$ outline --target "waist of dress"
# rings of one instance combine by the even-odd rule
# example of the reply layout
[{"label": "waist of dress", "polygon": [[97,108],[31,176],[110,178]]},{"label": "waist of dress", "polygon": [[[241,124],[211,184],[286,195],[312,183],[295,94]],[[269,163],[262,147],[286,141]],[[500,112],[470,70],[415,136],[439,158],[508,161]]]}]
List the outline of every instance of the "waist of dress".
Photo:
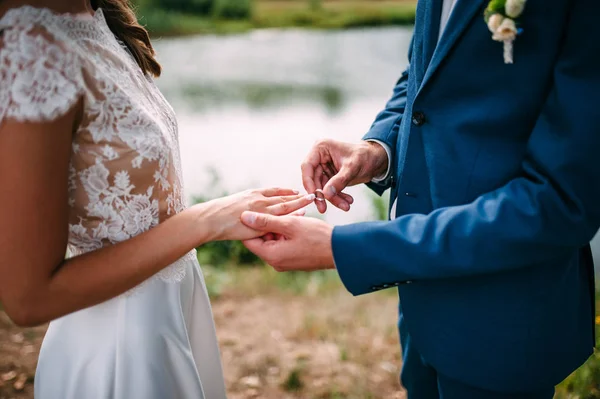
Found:
[{"label": "waist of dress", "polygon": [[[97,249],[79,248],[69,244],[67,252],[67,258],[72,258],[83,255],[87,253],[94,252],[110,246],[111,245],[107,245]],[[193,249],[171,264],[174,265],[184,263],[190,261],[197,261],[197,253],[196,249]]]}]

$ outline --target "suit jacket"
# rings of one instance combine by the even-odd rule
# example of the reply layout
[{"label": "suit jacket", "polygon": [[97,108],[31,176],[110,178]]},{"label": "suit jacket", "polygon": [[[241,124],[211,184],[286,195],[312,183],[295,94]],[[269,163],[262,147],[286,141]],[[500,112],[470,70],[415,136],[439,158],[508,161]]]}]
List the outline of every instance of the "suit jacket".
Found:
[{"label": "suit jacket", "polygon": [[[594,346],[593,267],[589,243],[600,227],[600,42],[593,37],[597,24],[597,4],[591,0],[528,0],[522,18],[523,33],[515,40],[513,65],[504,64],[502,44],[492,40],[483,16],[487,0],[459,0],[429,64],[427,54],[435,28],[418,16],[409,58],[411,64],[398,81],[391,99],[364,138],[379,140],[392,148],[392,176],[384,185],[372,186],[379,194],[390,187],[397,201],[396,220],[335,227],[332,241],[335,260],[342,281],[352,294],[358,295],[398,286],[405,324],[417,349],[440,373],[470,385],[498,391],[526,391],[556,385],[590,356]],[[432,0],[419,0],[419,6],[427,7]]]}]

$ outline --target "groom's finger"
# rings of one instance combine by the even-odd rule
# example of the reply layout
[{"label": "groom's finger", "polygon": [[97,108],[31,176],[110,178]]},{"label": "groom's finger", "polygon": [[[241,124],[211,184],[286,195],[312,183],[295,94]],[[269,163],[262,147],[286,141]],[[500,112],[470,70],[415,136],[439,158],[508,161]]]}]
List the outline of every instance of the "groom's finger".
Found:
[{"label": "groom's finger", "polygon": [[264,241],[272,241],[276,239],[276,235],[273,233],[268,233],[263,236],[258,238],[261,239]]},{"label": "groom's finger", "polygon": [[314,177],[314,168],[311,164],[305,163],[303,163],[301,167],[302,175],[302,179],[303,185],[306,191],[310,193],[314,192],[316,188],[316,186],[313,179]]},{"label": "groom's finger", "polygon": [[[325,173],[322,180],[322,187],[326,187],[328,182],[337,174],[339,173],[333,164],[329,164],[324,166]],[[344,201],[351,205],[354,201],[353,197],[343,192],[340,192],[336,194]]]},{"label": "groom's finger", "polygon": [[349,204],[351,205],[354,203],[354,199],[353,196],[350,195],[342,192],[338,194],[341,198]]},{"label": "groom's finger", "polygon": [[356,173],[349,168],[345,166],[334,176],[328,181],[323,190],[326,197],[330,201],[334,198],[346,188],[352,180],[353,177]]},{"label": "groom's finger", "polygon": [[[315,185],[315,193],[323,188],[323,179],[328,177],[324,175],[324,170],[322,165],[318,165],[314,171],[313,181]],[[322,194],[317,196],[317,199],[315,200],[315,204],[319,212],[323,215],[327,210],[327,205],[324,198]]]},{"label": "groom's finger", "polygon": [[275,257],[275,253],[279,250],[278,249],[281,244],[281,241],[274,240],[266,241],[260,238],[243,241],[243,245],[250,251],[260,258],[270,264]]},{"label": "groom's finger", "polygon": [[315,170],[321,162],[320,155],[317,149],[313,148],[304,161],[301,166],[303,184],[305,188],[308,193],[314,193],[317,188],[314,179]]},{"label": "groom's finger", "polygon": [[[349,211],[351,203],[354,201],[352,197],[342,192],[340,192],[330,198],[328,198],[329,202],[338,208],[344,211]],[[330,180],[330,178],[324,175],[322,181],[324,187],[327,187],[327,184]]]},{"label": "groom's finger", "polygon": [[253,253],[258,256],[262,258],[261,254],[262,254],[261,248],[263,248],[264,247],[266,242],[270,242],[275,240],[271,239],[266,240],[262,238],[257,238],[255,239],[247,240],[242,242],[244,246]]},{"label": "groom's finger", "polygon": [[277,216],[247,211],[242,214],[241,219],[243,224],[252,229],[268,233],[274,233],[285,234],[287,231],[287,217],[283,216]]}]

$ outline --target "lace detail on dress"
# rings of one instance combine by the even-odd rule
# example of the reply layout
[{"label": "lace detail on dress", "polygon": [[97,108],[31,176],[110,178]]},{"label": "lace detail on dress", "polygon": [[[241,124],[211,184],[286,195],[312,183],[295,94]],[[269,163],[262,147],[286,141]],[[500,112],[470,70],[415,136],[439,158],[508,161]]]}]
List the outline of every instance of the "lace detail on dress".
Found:
[{"label": "lace detail on dress", "polygon": [[158,273],[158,277],[159,277],[164,281],[181,281],[185,277],[186,271],[186,266],[190,264],[190,262],[197,262],[197,250],[192,250],[185,255],[174,263],[169,267],[164,269]]},{"label": "lace detail on dress", "polygon": [[[192,250],[166,268],[163,269],[152,278],[123,294],[125,296],[130,296],[140,291],[145,286],[153,280],[158,279],[168,283],[179,282],[185,278],[186,274],[186,268],[191,264],[195,264],[197,261],[197,250]],[[79,256],[89,252],[78,248],[70,248],[68,251],[68,256],[71,257]]]},{"label": "lace detail on dress", "polygon": [[[48,121],[56,119],[68,112],[79,100],[83,99],[83,118],[73,139],[69,178],[69,205],[71,209],[69,231],[69,253],[78,255],[129,239],[146,231],[185,209],[178,142],[178,128],[173,110],[149,77],[143,74],[131,55],[114,36],[106,24],[102,10],[98,10],[95,16],[63,14],[57,14],[47,9],[25,6],[8,11],[0,21],[2,33],[0,40],[0,122],[8,117],[20,121]],[[166,281],[181,281],[185,275],[185,263],[196,256],[194,251],[156,275]]]},{"label": "lace detail on dress", "polygon": [[48,33],[36,26],[31,26],[21,29],[5,29],[2,39],[2,50],[0,54],[0,119],[11,118],[21,121],[43,122],[56,119],[71,109],[82,94],[81,73],[75,55],[67,51],[62,44],[51,40],[47,37]]}]

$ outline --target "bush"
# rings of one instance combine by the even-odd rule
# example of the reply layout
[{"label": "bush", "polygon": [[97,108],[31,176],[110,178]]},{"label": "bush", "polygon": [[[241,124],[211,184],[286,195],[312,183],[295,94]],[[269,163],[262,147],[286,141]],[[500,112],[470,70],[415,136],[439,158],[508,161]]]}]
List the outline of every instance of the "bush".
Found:
[{"label": "bush", "polygon": [[389,190],[382,196],[378,196],[375,194],[371,194],[371,204],[373,216],[373,220],[384,221],[389,220]]},{"label": "bush", "polygon": [[[202,264],[218,267],[230,265],[236,266],[241,265],[253,265],[262,264],[262,261],[251,252],[239,241],[216,241],[207,243],[197,249],[199,262]],[[213,167],[206,170],[211,177],[211,181],[209,185],[212,189],[207,191],[209,195],[202,197],[193,197],[192,202],[196,204],[210,201],[211,199],[224,197],[230,194],[221,187],[221,178],[218,172]]]},{"label": "bush", "polygon": [[[586,363],[575,372],[558,387],[556,398],[559,399],[600,399],[600,314],[596,319],[596,341],[597,347],[595,352]],[[596,309],[600,309],[600,289],[597,293],[597,304]]]},{"label": "bush", "polygon": [[219,19],[249,19],[252,14],[252,0],[215,0],[213,8],[213,16]]},{"label": "bush", "polygon": [[261,260],[252,253],[239,241],[216,241],[205,244],[198,249],[198,259],[201,264],[218,267],[230,265],[238,266],[245,265],[254,265],[261,264]]},{"label": "bush", "polygon": [[595,354],[579,369],[569,377],[566,381],[562,383],[557,392],[557,398],[562,399],[600,399],[600,351],[597,350]]},{"label": "bush", "polygon": [[323,4],[322,0],[309,0],[309,8],[314,11],[319,11],[323,8]]},{"label": "bush", "polygon": [[209,15],[213,9],[215,0],[139,0],[134,3],[143,8],[158,9],[201,15]]}]

